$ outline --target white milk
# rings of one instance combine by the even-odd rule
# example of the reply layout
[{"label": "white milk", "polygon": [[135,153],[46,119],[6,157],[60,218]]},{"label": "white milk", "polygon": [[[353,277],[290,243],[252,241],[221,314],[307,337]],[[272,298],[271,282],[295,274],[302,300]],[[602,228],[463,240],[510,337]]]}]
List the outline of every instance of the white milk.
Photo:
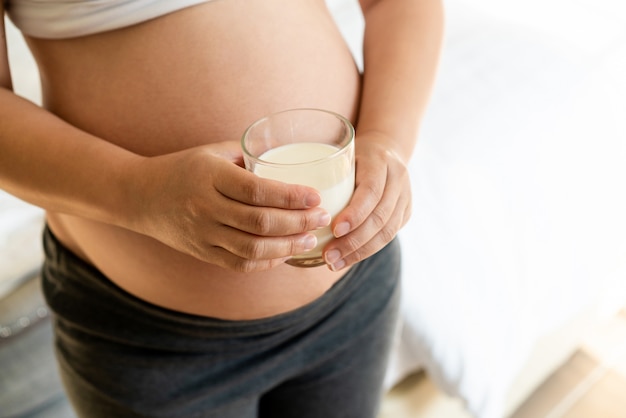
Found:
[{"label": "white milk", "polygon": [[[337,152],[338,148],[332,145],[320,143],[311,143],[305,142],[285,145],[269,150],[258,158],[269,163],[284,164],[278,167],[256,164],[254,171],[258,176],[293,184],[300,184],[312,187],[319,191],[321,198],[320,207],[324,208],[333,218],[348,205],[354,189],[354,170],[350,153],[344,153],[335,158],[323,160],[327,157]],[[330,241],[333,237],[330,226],[313,231],[318,240],[317,247],[303,256],[308,257],[319,256],[324,245]]]}]

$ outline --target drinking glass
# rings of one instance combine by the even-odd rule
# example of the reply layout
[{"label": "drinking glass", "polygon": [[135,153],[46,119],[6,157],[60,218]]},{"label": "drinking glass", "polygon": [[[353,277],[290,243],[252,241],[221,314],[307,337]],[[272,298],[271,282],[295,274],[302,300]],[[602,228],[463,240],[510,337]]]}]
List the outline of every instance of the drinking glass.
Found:
[{"label": "drinking glass", "polygon": [[[260,177],[281,181],[286,183],[306,185],[315,188],[321,195],[321,207],[327,211],[332,219],[345,208],[351,199],[355,184],[354,127],[345,117],[330,111],[319,109],[304,108],[286,110],[266,116],[258,120],[246,129],[241,140],[245,167]],[[300,267],[312,267],[324,264],[322,249],[333,238],[332,229],[328,226],[312,231],[317,238],[317,244],[314,249],[292,257],[286,263]]]}]

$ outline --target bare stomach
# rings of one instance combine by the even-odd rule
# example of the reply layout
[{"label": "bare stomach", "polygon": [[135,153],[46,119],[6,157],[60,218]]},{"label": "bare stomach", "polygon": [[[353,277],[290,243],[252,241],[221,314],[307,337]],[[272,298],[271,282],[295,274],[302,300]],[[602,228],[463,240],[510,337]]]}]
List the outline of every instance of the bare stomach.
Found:
[{"label": "bare stomach", "polygon": [[[70,123],[97,136],[142,155],[159,155],[207,143],[238,139],[251,122],[268,113],[293,107],[317,107],[335,111],[355,120],[360,80],[354,63],[322,0],[222,0],[188,8],[133,27],[87,37],[67,40],[27,39],[40,66],[45,107]],[[57,213],[48,213],[48,222],[53,232],[67,247],[102,271],[111,280],[126,291],[154,304],[186,313],[230,319],[253,319],[284,313],[309,303],[323,294],[344,273],[331,271],[325,267],[299,269],[286,265],[265,272],[250,274],[235,273],[180,253],[150,238],[117,227]]]}]

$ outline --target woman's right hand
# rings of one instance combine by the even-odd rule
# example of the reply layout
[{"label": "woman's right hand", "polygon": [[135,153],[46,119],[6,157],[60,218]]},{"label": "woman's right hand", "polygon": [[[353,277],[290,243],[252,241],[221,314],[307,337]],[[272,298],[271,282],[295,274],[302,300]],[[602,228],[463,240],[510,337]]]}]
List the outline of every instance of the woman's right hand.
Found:
[{"label": "woman's right hand", "polygon": [[306,186],[292,185],[260,178],[242,167],[242,154],[238,142],[223,142],[198,147],[166,155],[145,158],[133,170],[129,228],[152,237],[179,251],[193,256],[203,261],[241,272],[249,272],[269,269],[282,263],[291,256],[312,249],[316,243],[315,236],[309,231],[329,225],[330,215],[319,207],[320,197],[317,191]]}]

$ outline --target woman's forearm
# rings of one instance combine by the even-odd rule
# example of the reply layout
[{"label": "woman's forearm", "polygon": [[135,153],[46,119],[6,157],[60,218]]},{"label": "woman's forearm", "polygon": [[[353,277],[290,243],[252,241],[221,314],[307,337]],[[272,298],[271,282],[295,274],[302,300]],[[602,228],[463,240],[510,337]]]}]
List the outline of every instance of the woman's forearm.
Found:
[{"label": "woman's forearm", "polygon": [[390,242],[409,219],[411,211],[410,177],[406,166],[412,154],[421,120],[428,101],[434,80],[443,36],[443,14],[440,0],[360,0],[365,20],[363,88],[356,130],[356,186],[350,205],[333,220],[332,229],[336,239],[325,248],[325,260],[332,270],[344,269],[372,255]]},{"label": "woman's forearm", "polygon": [[426,107],[434,81],[439,58],[443,35],[443,8],[440,0],[361,0],[365,21],[364,52],[364,74],[362,100],[357,128],[357,136],[376,138],[390,142],[387,146],[398,154],[405,162],[409,159],[414,147],[420,123]]},{"label": "woman's forearm", "polygon": [[127,188],[122,186],[127,162],[140,157],[71,126],[50,113],[13,93],[4,26],[4,4],[0,0],[0,188],[28,202],[46,209],[84,217],[118,225],[124,224],[124,211],[128,209]]},{"label": "woman's forearm", "polygon": [[130,202],[127,171],[132,163],[137,162],[141,157],[71,126],[45,110],[17,96],[7,89],[0,88],[0,188],[28,202],[46,209],[84,217],[112,224],[125,225]]}]

